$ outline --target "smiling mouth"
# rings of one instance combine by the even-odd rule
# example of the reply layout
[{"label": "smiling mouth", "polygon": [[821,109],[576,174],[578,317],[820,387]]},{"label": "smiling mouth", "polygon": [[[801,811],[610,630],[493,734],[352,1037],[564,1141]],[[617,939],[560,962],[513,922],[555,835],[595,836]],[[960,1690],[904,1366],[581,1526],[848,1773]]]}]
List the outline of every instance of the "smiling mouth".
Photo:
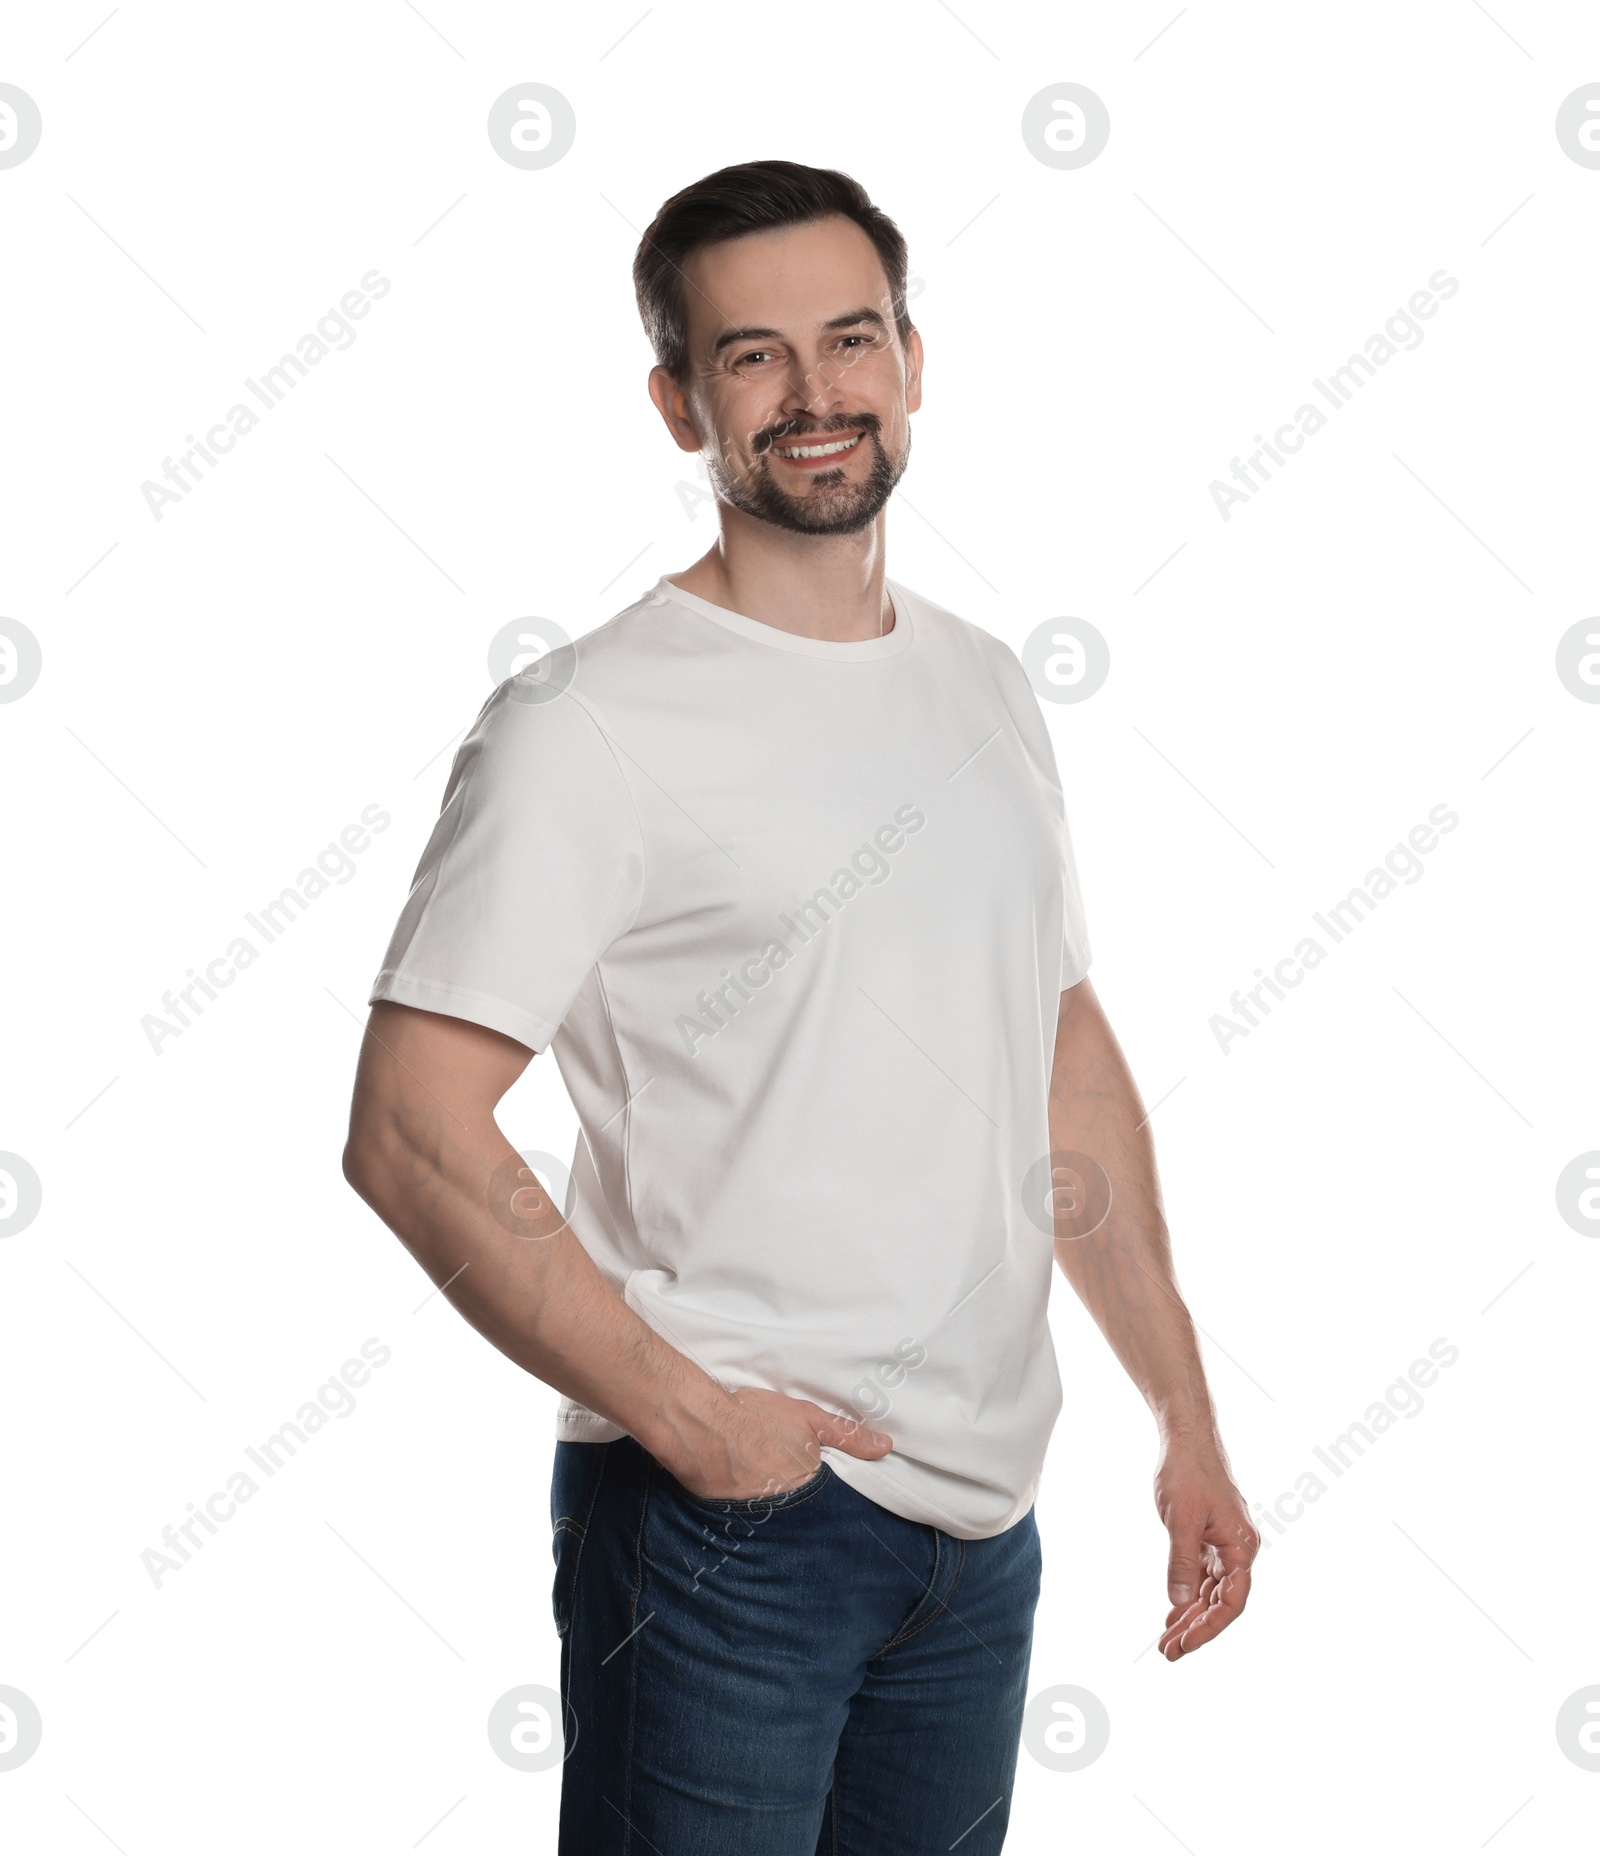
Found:
[{"label": "smiling mouth", "polygon": [[789,446],[772,446],[774,453],[785,458],[800,459],[816,458],[844,453],[854,448],[860,441],[862,434],[858,433],[844,439],[820,444]]}]

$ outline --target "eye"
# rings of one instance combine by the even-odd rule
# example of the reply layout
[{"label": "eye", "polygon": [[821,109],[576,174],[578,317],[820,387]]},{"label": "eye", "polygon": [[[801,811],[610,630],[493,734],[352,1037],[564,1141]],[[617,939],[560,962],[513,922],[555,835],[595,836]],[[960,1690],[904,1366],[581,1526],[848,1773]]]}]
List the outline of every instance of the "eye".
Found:
[{"label": "eye", "polygon": [[742,366],[758,357],[770,355],[774,351],[766,350],[751,351],[740,358],[736,365]]}]

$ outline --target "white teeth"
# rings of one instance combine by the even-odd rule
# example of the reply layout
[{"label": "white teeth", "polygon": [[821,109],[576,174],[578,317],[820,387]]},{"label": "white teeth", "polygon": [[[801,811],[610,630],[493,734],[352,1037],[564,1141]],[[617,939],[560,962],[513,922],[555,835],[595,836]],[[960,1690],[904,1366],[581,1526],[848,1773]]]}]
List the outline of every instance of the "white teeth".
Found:
[{"label": "white teeth", "polygon": [[846,440],[820,445],[805,447],[775,447],[780,455],[793,458],[809,458],[830,455],[850,449],[859,442],[860,435],[857,434]]}]

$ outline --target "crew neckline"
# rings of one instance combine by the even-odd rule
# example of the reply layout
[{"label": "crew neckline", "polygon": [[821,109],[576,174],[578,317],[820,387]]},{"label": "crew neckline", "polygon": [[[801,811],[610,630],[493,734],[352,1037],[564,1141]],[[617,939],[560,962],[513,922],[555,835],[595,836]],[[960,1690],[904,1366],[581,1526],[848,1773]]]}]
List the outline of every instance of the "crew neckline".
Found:
[{"label": "crew neckline", "polygon": [[663,574],[649,596],[651,602],[673,601],[730,631],[753,642],[798,654],[840,662],[868,661],[895,655],[911,646],[913,635],[908,598],[904,590],[886,577],[884,582],[896,618],[889,632],[862,640],[833,641],[792,633],[721,606],[674,584]]}]

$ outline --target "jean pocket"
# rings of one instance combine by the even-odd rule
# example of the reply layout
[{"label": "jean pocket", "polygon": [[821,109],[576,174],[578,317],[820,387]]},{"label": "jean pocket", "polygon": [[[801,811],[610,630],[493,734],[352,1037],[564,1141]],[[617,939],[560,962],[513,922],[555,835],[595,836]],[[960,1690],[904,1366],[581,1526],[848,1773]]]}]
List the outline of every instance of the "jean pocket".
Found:
[{"label": "jean pocket", "polygon": [[820,1492],[832,1478],[833,1472],[825,1460],[810,1478],[791,1489],[751,1498],[720,1498],[695,1496],[680,1483],[676,1485],[683,1498],[699,1507],[721,1515],[742,1516],[758,1516],[794,1507]]},{"label": "jean pocket", "polygon": [[558,1522],[553,1534],[552,1549],[555,1562],[555,1573],[552,1591],[552,1611],[558,1637],[565,1637],[570,1627],[578,1564],[585,1536],[585,1530],[564,1517]]}]

